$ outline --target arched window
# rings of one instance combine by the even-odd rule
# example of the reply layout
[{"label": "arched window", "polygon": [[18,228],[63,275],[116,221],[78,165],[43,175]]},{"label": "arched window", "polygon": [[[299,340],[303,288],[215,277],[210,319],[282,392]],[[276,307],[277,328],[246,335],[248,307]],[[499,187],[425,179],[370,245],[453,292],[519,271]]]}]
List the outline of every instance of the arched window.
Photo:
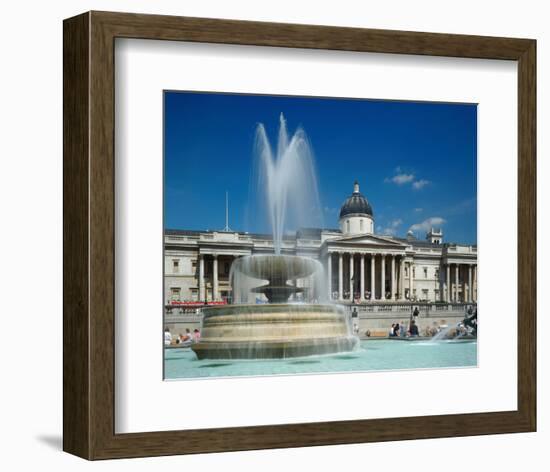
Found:
[{"label": "arched window", "polygon": [[364,229],[363,226],[363,219],[361,219],[360,222],[360,230],[362,233]]},{"label": "arched window", "polygon": [[348,220],[346,220],[346,232],[348,232],[349,234],[350,230],[350,221]]}]

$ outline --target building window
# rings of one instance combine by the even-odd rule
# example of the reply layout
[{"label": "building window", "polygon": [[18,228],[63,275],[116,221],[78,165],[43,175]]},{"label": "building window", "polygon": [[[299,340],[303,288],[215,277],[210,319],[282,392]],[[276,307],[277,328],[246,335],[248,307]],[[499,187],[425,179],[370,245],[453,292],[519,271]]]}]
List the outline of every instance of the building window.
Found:
[{"label": "building window", "polygon": [[415,267],[413,267],[412,270],[412,275],[414,279],[416,276],[415,271]]},{"label": "building window", "polygon": [[361,219],[360,222],[360,230],[362,233],[364,229],[363,226],[363,219]]},{"label": "building window", "polygon": [[434,273],[434,277],[437,279],[439,279],[439,275],[440,275],[439,269],[435,269]]},{"label": "building window", "polygon": [[348,220],[346,220],[346,232],[349,233],[350,231],[350,221]]},{"label": "building window", "polygon": [[404,273],[405,277],[408,277],[409,275],[409,270],[407,266],[405,266],[405,270]]},{"label": "building window", "polygon": [[173,262],[173,273],[179,273],[179,261],[178,259],[174,259]]},{"label": "building window", "polygon": [[428,278],[428,268],[426,267],[423,268],[424,273],[424,277],[427,278]]},{"label": "building window", "polygon": [[195,271],[197,267],[197,260],[191,260],[191,264],[193,271]]},{"label": "building window", "polygon": [[196,289],[190,289],[191,299],[193,301],[198,301],[198,290]]},{"label": "building window", "polygon": [[180,301],[181,299],[180,297],[181,293],[181,289],[178,287],[173,287],[169,290],[171,290],[171,301]]},{"label": "building window", "polygon": [[424,289],[423,288],[422,293],[423,300],[428,300],[428,289]]},{"label": "building window", "polygon": [[230,264],[229,262],[225,262],[224,265],[224,274],[227,275],[229,274],[230,268]]}]

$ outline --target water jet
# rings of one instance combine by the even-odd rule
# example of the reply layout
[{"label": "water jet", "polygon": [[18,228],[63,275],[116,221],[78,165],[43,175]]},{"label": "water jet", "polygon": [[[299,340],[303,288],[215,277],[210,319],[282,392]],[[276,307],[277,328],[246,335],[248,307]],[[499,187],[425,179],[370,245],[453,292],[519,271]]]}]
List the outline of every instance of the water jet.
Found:
[{"label": "water jet", "polygon": [[265,204],[260,216],[268,216],[273,236],[273,254],[252,254],[233,261],[230,274],[234,305],[203,308],[201,341],[191,347],[199,359],[265,359],[297,357],[348,352],[358,348],[360,339],[353,334],[349,316],[343,307],[327,301],[326,277],[323,266],[313,258],[282,253],[284,233],[294,224],[304,225],[316,213],[321,214],[313,155],[304,131],[300,128],[289,138],[284,117],[281,113],[277,152],[273,154],[264,126],[258,125],[256,136],[256,156],[259,173],[257,181],[260,195],[257,199]]}]

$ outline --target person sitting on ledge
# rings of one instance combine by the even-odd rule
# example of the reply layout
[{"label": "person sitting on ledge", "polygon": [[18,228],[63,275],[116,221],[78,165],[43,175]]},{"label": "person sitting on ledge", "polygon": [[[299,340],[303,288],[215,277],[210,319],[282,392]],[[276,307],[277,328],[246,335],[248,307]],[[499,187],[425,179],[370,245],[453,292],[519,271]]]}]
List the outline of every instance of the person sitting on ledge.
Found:
[{"label": "person sitting on ledge", "polygon": [[165,346],[169,346],[171,344],[172,340],[172,336],[169,328],[166,328],[164,334],[164,342]]},{"label": "person sitting on ledge", "polygon": [[412,337],[417,337],[419,336],[419,332],[418,327],[415,322],[414,320],[411,320],[409,331],[409,335]]},{"label": "person sitting on ledge", "polygon": [[391,327],[388,334],[390,336],[388,337],[392,337],[396,335],[394,333],[395,323],[392,323]]},{"label": "person sitting on ledge", "polygon": [[193,337],[191,333],[189,328],[186,328],[186,332],[185,335],[180,338],[182,342],[186,342],[194,340],[193,339]]},{"label": "person sitting on ledge", "polygon": [[398,323],[397,322],[394,326],[394,337],[399,337],[400,335],[400,324]]}]

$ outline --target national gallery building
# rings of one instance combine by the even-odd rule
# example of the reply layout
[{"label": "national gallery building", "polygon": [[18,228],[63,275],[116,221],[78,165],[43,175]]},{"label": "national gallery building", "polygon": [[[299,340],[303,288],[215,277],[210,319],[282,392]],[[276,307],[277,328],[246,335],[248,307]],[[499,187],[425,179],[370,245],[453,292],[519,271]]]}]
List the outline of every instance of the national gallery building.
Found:
[{"label": "national gallery building", "polygon": [[[410,231],[405,238],[374,234],[373,210],[367,199],[360,193],[359,184],[355,182],[352,194],[344,201],[339,214],[339,229],[300,229],[291,237],[284,238],[282,253],[305,256],[319,260],[326,269],[329,297],[344,304],[423,302],[477,303],[477,246],[444,242],[442,229],[432,228],[423,240],[416,239]],[[232,292],[229,277],[232,262],[237,258],[254,254],[274,253],[272,235],[227,231],[198,231],[169,229],[165,231],[165,301],[167,305],[189,302],[215,302],[232,301]]]}]

